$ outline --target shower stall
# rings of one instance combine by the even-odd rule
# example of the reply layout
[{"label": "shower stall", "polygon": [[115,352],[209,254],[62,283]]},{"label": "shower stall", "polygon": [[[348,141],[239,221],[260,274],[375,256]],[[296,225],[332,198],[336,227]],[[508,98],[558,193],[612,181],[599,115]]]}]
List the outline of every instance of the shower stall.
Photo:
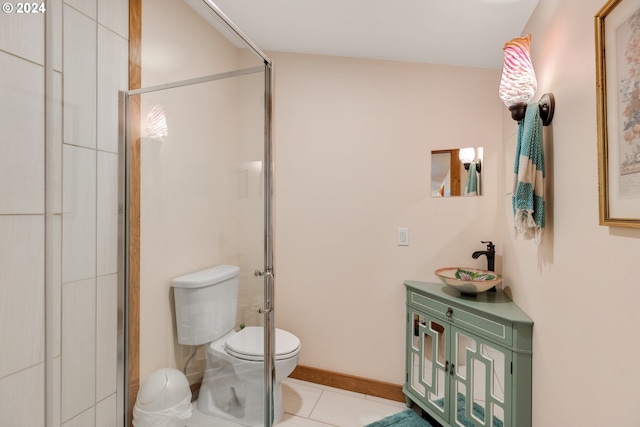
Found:
[{"label": "shower stall", "polygon": [[152,372],[162,368],[176,368],[185,374],[195,395],[204,371],[206,354],[202,346],[184,346],[177,342],[171,281],[176,277],[217,265],[226,264],[241,267],[236,329],[264,325],[264,426],[271,426],[274,418],[273,392],[275,373],[274,286],[272,240],[272,158],[271,135],[272,62],[209,0],[142,2],[142,88],[121,93],[120,200],[121,211],[119,271],[120,339],[122,379],[119,387],[125,397],[120,403],[119,411],[128,424],[138,389]]}]

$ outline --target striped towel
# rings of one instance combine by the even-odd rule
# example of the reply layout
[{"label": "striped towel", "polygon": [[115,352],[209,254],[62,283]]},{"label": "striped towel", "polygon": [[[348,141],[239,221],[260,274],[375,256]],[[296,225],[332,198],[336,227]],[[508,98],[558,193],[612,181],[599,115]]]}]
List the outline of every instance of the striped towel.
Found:
[{"label": "striped towel", "polygon": [[476,166],[476,162],[471,162],[469,167],[468,174],[467,182],[465,192],[465,196],[474,196],[479,194],[478,189],[478,179]]},{"label": "striped towel", "polygon": [[545,172],[543,146],[542,123],[540,118],[538,102],[530,102],[527,107],[525,118],[518,123],[518,138],[515,159],[514,172],[515,176],[512,200],[514,219],[515,237],[521,237],[526,240],[534,239],[539,244],[545,227],[545,211],[544,186]]}]

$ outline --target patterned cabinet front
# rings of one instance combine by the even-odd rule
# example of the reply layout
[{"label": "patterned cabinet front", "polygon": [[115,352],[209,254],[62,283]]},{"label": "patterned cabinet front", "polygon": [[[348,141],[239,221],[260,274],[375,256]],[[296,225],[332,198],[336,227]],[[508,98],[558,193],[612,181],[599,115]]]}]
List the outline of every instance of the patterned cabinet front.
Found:
[{"label": "patterned cabinet front", "polygon": [[455,366],[452,370],[452,385],[451,402],[456,406],[454,410],[456,425],[467,426],[477,426],[505,427],[510,425],[511,413],[511,351],[503,348],[457,328],[452,328]]},{"label": "patterned cabinet front", "polygon": [[476,298],[463,297],[443,285],[418,282],[405,282],[407,290],[407,376],[404,388],[408,407],[413,401],[438,422],[445,426],[474,427],[525,427],[531,425],[531,336],[533,322],[509,299],[500,291],[494,295],[480,295]]},{"label": "patterned cabinet front", "polygon": [[449,400],[444,398],[449,394],[450,382],[449,378],[450,366],[448,325],[444,322],[432,318],[413,310],[409,310],[409,321],[407,325],[410,344],[408,348],[407,357],[408,378],[407,385],[412,392],[420,396],[422,402],[443,418],[448,420],[449,409],[447,405]]}]

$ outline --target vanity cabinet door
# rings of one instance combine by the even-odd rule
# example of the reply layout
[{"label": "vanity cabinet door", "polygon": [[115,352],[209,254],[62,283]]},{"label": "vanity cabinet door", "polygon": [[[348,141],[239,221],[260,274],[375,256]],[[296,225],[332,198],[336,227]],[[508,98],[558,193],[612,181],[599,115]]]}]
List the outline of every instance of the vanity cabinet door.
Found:
[{"label": "vanity cabinet door", "polygon": [[409,308],[407,328],[408,345],[407,358],[407,389],[413,395],[412,399],[443,425],[467,427],[517,427],[512,424],[512,351],[456,326],[450,324],[447,320],[430,316],[420,311]]},{"label": "vanity cabinet door", "polygon": [[453,408],[450,416],[454,418],[450,424],[469,427],[474,426],[501,427],[511,427],[511,401],[510,401],[512,382],[511,374],[512,352],[456,327],[452,327],[452,353],[454,354],[455,366],[451,374],[452,382],[452,389],[449,397]]},{"label": "vanity cabinet door", "polygon": [[415,311],[410,310],[407,328],[410,341],[407,354],[407,386],[415,394],[420,397],[421,402],[446,421],[448,421],[450,412],[448,399],[450,384],[450,359],[449,355],[450,343],[449,326],[444,322]]}]

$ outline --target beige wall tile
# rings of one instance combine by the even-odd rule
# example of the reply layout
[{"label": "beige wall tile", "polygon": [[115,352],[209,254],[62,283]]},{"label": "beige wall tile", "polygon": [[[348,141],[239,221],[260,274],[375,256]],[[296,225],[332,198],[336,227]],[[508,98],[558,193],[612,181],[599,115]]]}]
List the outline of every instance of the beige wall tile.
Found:
[{"label": "beige wall tile", "polygon": [[117,341],[118,337],[117,330],[118,301],[117,284],[117,274],[113,274],[106,276],[98,277],[96,293],[97,298],[96,317],[96,400],[101,400],[116,392],[117,368]]},{"label": "beige wall tile", "polygon": [[64,166],[63,181],[63,215],[62,272],[63,282],[70,282],[96,276],[96,152],[86,148],[64,145],[63,150],[63,162]]},{"label": "beige wall tile", "polygon": [[4,78],[0,79],[0,99],[12,102],[0,102],[0,127],[2,131],[2,141],[0,145],[0,214],[44,213],[44,72],[43,67],[0,51],[0,65],[3,75],[16,76],[10,79]]},{"label": "beige wall tile", "polygon": [[[5,4],[13,5],[13,9],[11,13],[0,12],[0,47],[5,51],[39,64],[44,64],[44,13],[17,13],[17,2],[6,2]],[[23,6],[28,2],[22,2]]]},{"label": "beige wall tile", "polygon": [[44,216],[21,215],[19,216],[0,216],[0,335],[3,351],[0,351],[0,378],[42,362],[44,358]]},{"label": "beige wall tile", "polygon": [[129,4],[128,0],[110,0],[106,1],[98,1],[98,22],[102,25],[126,39],[128,39],[129,30],[128,11]]},{"label": "beige wall tile", "polygon": [[96,21],[97,13],[97,0],[64,0],[64,3],[72,7],[92,19]]},{"label": "beige wall tile", "polygon": [[96,363],[96,283],[95,278],[76,282],[63,284],[62,299],[62,350],[61,373],[61,418],[63,422],[67,421],[95,405]]},{"label": "beige wall tile", "polygon": [[86,16],[68,6],[64,6],[63,13],[64,22],[63,35],[64,100],[64,143],[96,148],[96,73],[97,67],[96,38],[97,24]]},{"label": "beige wall tile", "polygon": [[117,271],[118,215],[118,154],[103,152],[97,152],[97,175],[97,273],[99,276],[118,272]]},{"label": "beige wall tile", "polygon": [[91,408],[62,424],[62,427],[95,427],[96,415],[96,407],[91,407]]},{"label": "beige wall tile", "polygon": [[96,427],[117,427],[117,394],[113,394],[96,404]]},{"label": "beige wall tile", "polygon": [[53,78],[53,97],[46,107],[51,109],[52,127],[46,143],[46,209],[47,213],[62,213],[62,107],[63,100],[62,89],[62,73],[55,72]]},{"label": "beige wall tile", "polygon": [[9,427],[18,426],[40,427],[44,425],[44,364],[41,363],[12,375],[0,379],[0,425]]},{"label": "beige wall tile", "polygon": [[128,44],[127,40],[102,26],[98,26],[98,87],[97,100],[98,104],[97,135],[97,143],[100,150],[108,151],[118,153],[118,90],[128,90]]}]

